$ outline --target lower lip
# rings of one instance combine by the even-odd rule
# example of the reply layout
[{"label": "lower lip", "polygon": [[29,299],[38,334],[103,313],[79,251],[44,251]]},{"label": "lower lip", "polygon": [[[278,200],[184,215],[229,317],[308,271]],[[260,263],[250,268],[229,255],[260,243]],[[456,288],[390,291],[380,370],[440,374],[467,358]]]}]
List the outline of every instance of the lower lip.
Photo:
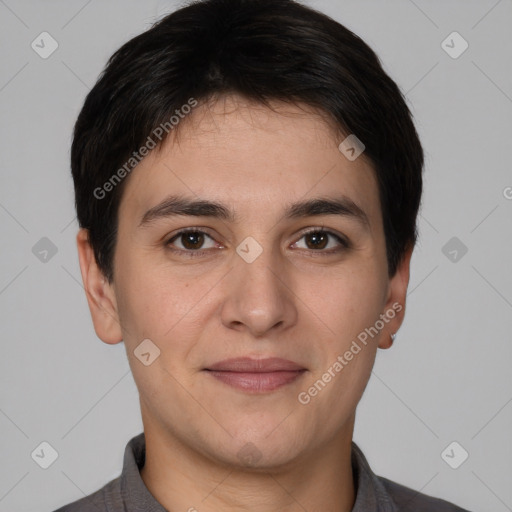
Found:
[{"label": "lower lip", "polygon": [[217,379],[235,388],[246,391],[255,392],[265,392],[275,390],[296,380],[303,374],[305,370],[295,371],[279,371],[262,373],[244,372],[216,371],[211,370],[207,372]]}]

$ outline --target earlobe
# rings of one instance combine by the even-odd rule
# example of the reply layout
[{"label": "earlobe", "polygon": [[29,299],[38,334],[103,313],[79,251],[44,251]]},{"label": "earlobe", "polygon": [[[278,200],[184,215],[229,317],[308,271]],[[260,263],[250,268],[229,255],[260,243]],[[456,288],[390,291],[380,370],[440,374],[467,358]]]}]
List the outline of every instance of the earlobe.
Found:
[{"label": "earlobe", "polygon": [[402,324],[405,314],[406,299],[410,273],[410,263],[414,246],[410,246],[405,252],[402,259],[399,264],[395,273],[391,278],[389,284],[389,292],[385,307],[384,312],[389,321],[381,335],[379,342],[379,348],[386,349],[391,347],[397,332]]},{"label": "earlobe", "polygon": [[388,337],[385,332],[384,334],[379,341],[379,343],[378,347],[382,349],[389,349],[393,344],[396,337],[396,334],[390,334]]},{"label": "earlobe", "polygon": [[79,230],[76,238],[82,279],[96,334],[104,342],[110,344],[115,344],[121,342],[123,338],[118,315],[117,305],[113,288],[99,268],[88,238],[88,230],[83,228]]}]

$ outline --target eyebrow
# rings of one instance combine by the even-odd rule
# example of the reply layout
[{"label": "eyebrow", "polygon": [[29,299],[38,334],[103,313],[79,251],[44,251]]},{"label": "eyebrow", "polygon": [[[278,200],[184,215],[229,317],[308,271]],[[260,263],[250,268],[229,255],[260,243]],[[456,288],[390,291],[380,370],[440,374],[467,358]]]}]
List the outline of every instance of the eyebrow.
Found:
[{"label": "eyebrow", "polygon": [[[158,220],[178,216],[186,216],[209,217],[231,222],[236,222],[236,216],[234,211],[221,203],[205,200],[195,200],[177,196],[168,196],[161,202],[144,213],[139,224],[140,228],[145,227]],[[365,212],[350,199],[344,195],[336,198],[315,198],[290,204],[286,208],[283,219],[296,219],[314,216],[331,215],[339,215],[356,220],[365,227],[369,227],[369,219]]]}]

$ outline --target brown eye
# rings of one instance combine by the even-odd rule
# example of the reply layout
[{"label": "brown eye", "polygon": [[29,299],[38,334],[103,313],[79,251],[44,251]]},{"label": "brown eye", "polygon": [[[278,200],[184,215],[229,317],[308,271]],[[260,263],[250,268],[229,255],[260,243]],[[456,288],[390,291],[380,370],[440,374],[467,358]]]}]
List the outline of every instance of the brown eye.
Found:
[{"label": "brown eye", "polygon": [[189,249],[194,250],[200,249],[204,242],[204,234],[199,232],[191,232],[185,233],[180,235],[180,237],[182,244],[185,249]]},{"label": "brown eye", "polygon": [[306,244],[309,249],[323,249],[327,246],[329,239],[329,235],[325,232],[317,231],[319,232],[312,232],[305,235]]},{"label": "brown eye", "polygon": [[208,234],[198,230],[186,230],[178,233],[165,244],[175,251],[190,252],[198,252],[202,250],[214,248],[215,246],[215,241]]},{"label": "brown eye", "polygon": [[316,229],[303,234],[300,240],[293,244],[296,248],[329,254],[341,251],[350,247],[349,242],[342,237],[332,232],[320,229]]}]

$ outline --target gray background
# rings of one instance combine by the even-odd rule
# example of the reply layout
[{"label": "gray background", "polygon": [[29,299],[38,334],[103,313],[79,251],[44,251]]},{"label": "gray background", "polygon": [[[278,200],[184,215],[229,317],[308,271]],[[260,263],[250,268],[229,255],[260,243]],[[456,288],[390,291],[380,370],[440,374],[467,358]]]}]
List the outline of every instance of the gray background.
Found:
[{"label": "gray background", "polygon": [[[420,223],[420,242],[414,254],[406,320],[391,351],[380,351],[373,376],[359,408],[355,437],[376,472],[428,494],[441,496],[473,511],[512,511],[512,376],[512,275],[511,271],[512,174],[509,163],[512,131],[512,1],[316,0],[308,3],[338,19],[372,46],[408,98],[426,152],[425,193]],[[126,442],[142,430],[137,393],[122,344],[110,347],[96,338],[82,287],[75,244],[76,225],[69,165],[69,150],[72,126],[85,97],[111,53],[128,39],[147,29],[157,17],[178,7],[178,2],[138,1],[28,1],[0,0],[0,106],[1,112],[0,157],[1,178],[0,203],[1,246],[0,295],[2,354],[0,361],[0,430],[1,434],[0,511],[49,511],[94,491],[119,474]],[[440,44],[452,31],[458,31],[470,46],[457,60],[449,56]],[[42,59],[30,46],[42,31],[48,31],[60,46],[48,59]],[[58,459],[45,471],[30,456],[43,440],[57,449]],[[440,454],[454,440],[470,454],[458,469],[451,469]],[[58,252],[42,262],[31,250],[42,237],[50,238]],[[459,238],[456,260],[452,245],[442,249],[453,236]],[[469,251],[461,258],[460,243]]]}]

